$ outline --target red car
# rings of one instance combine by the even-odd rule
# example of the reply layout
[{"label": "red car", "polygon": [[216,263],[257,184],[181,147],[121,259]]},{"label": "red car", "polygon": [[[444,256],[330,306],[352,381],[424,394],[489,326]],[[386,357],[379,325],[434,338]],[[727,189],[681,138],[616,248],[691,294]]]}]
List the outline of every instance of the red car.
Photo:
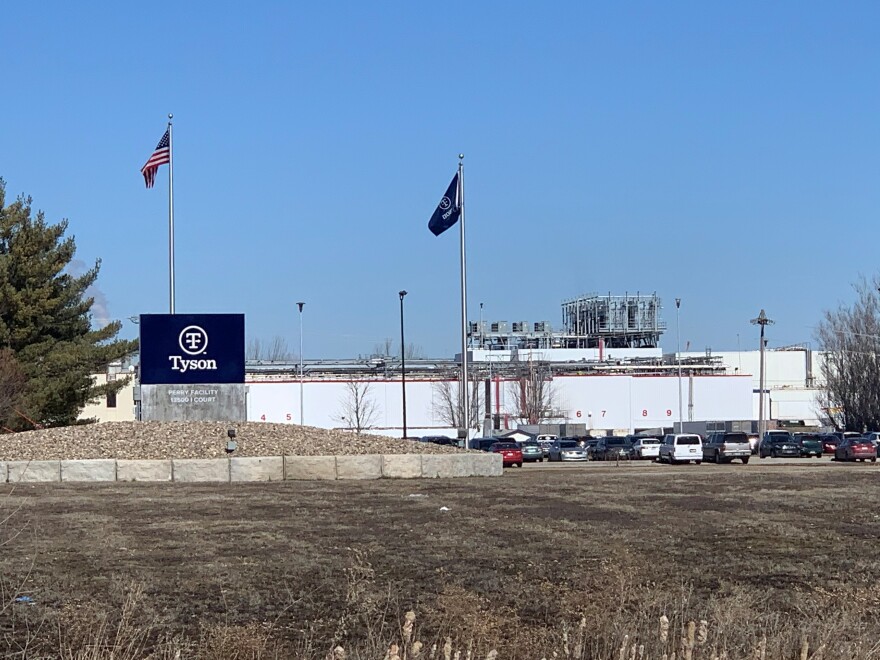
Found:
[{"label": "red car", "polygon": [[867,461],[876,462],[877,456],[877,450],[869,438],[861,437],[849,437],[845,438],[840,442],[835,450],[834,459],[837,461]]},{"label": "red car", "polygon": [[489,451],[495,453],[501,453],[504,467],[513,466],[522,467],[523,461],[523,456],[520,447],[514,442],[498,442],[491,445]]}]

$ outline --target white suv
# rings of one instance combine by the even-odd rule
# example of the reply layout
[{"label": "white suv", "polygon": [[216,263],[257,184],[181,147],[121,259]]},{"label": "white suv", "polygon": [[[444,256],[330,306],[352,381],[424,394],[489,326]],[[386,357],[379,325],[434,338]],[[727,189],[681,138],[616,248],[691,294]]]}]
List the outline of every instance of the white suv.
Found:
[{"label": "white suv", "polygon": [[698,466],[702,461],[703,456],[702,447],[702,441],[700,436],[695,434],[667,434],[659,451],[659,461],[674,464],[681,462],[687,462],[694,461]]}]

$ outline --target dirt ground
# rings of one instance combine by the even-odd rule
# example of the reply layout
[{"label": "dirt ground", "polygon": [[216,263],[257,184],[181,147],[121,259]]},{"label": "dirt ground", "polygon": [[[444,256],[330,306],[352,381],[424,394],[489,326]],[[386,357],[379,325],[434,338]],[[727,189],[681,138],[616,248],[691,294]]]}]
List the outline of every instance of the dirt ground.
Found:
[{"label": "dirt ground", "polygon": [[499,478],[480,479],[201,485],[165,484],[6,486],[0,497],[7,520],[0,532],[3,597],[32,599],[6,605],[0,614],[0,631],[8,656],[27,648],[49,654],[69,632],[72,611],[105,612],[113,619],[130,593],[138,594],[134,620],[148,632],[147,650],[171,638],[197,639],[212,627],[259,627],[277,646],[320,658],[337,643],[350,649],[379,647],[400,638],[404,611],[416,611],[416,634],[429,646],[449,635],[478,652],[499,647],[503,657],[541,657],[565,649],[576,634],[581,634],[580,657],[609,657],[626,636],[658,651],[662,632],[655,632],[661,614],[672,619],[674,641],[688,620],[707,620],[709,646],[745,655],[758,646],[844,643],[854,657],[875,657],[869,649],[880,635],[880,547],[879,468],[869,465],[767,465],[750,466],[585,466],[581,469],[514,469]]}]

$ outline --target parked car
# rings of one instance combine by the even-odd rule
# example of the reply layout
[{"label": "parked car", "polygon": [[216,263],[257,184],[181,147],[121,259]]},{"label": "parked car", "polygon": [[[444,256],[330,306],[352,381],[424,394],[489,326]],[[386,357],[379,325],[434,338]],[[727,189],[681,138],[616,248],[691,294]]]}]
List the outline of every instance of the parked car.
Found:
[{"label": "parked car", "polygon": [[837,435],[827,433],[825,434],[820,434],[819,437],[823,450],[823,454],[832,454],[832,456],[841,440]]},{"label": "parked car", "polygon": [[553,444],[553,440],[540,440],[539,438],[538,443],[541,448],[544,458],[549,459],[549,451]]},{"label": "parked car", "polygon": [[599,439],[595,438],[590,438],[592,439],[587,439],[581,444],[587,456],[587,460],[594,460],[593,454],[597,445],[598,445]]},{"label": "parked car", "polygon": [[747,435],[742,432],[712,432],[703,444],[703,459],[707,461],[713,461],[717,464],[728,463],[740,458],[743,464],[747,464],[751,455],[751,448]]},{"label": "parked car", "polygon": [[759,456],[761,452],[761,446],[765,441],[769,441],[771,439],[781,439],[789,442],[793,442],[793,436],[791,432],[783,430],[772,430],[770,431],[765,431],[758,445]]},{"label": "parked car", "polygon": [[877,449],[880,444],[880,432],[870,432],[863,435],[870,440]]},{"label": "parked car", "polygon": [[642,437],[632,436],[633,442],[631,449],[631,457],[634,459],[643,459],[656,460],[659,456],[659,451],[662,439],[654,437]]},{"label": "parked car", "polygon": [[876,462],[877,456],[877,450],[873,443],[869,439],[862,436],[851,437],[845,437],[838,445],[835,451],[834,460],[839,461],[867,461]]},{"label": "parked car", "polygon": [[504,467],[511,466],[515,466],[522,467],[523,461],[523,455],[519,446],[514,442],[495,442],[490,448],[489,452],[497,453],[501,453]]},{"label": "parked car", "polygon": [[821,458],[823,451],[822,443],[818,434],[810,433],[794,433],[794,440],[798,443],[800,450],[800,456],[805,457],[812,457]]},{"label": "parked car", "polygon": [[861,434],[854,432],[836,432],[821,434],[820,437],[823,447],[823,452],[826,454],[834,454],[838,445],[846,438],[857,437],[861,437]]},{"label": "parked car", "polygon": [[499,442],[499,439],[495,437],[480,437],[476,438],[472,438],[468,443],[468,448],[483,451],[491,451],[492,445]]},{"label": "parked car", "polygon": [[575,440],[562,438],[554,441],[550,448],[549,457],[549,461],[584,461],[588,460],[586,451]]},{"label": "parked car", "polygon": [[669,434],[664,437],[664,441],[659,450],[658,460],[661,462],[667,462],[671,464],[694,461],[698,466],[702,461],[702,440],[700,436],[695,434]]},{"label": "parked car", "polygon": [[598,439],[598,442],[593,449],[592,456],[592,460],[618,460],[624,458],[629,459],[632,446],[627,437],[604,437]]},{"label": "parked car", "polygon": [[441,445],[456,445],[458,441],[446,436],[439,435],[437,436],[422,436],[420,439],[421,442],[426,442]]},{"label": "parked car", "polygon": [[769,431],[765,433],[759,448],[759,457],[763,459],[767,457],[800,457],[800,446],[791,433],[787,431]]},{"label": "parked car", "polygon": [[537,436],[536,440],[541,444],[545,443],[552,444],[552,442],[558,439],[558,436],[554,434],[541,434]]},{"label": "parked car", "polygon": [[544,456],[542,449],[538,442],[533,440],[529,440],[518,443],[522,453],[523,461],[528,462],[543,462]]}]

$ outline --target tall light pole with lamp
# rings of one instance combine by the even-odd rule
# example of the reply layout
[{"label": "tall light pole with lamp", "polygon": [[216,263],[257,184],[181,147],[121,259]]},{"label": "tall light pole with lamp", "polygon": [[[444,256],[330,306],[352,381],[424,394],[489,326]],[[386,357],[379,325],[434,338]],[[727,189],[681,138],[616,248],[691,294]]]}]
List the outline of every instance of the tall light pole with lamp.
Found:
[{"label": "tall light pole with lamp", "polygon": [[760,326],[760,342],[759,346],[760,350],[759,385],[759,426],[758,424],[759,443],[763,440],[764,430],[764,404],[765,382],[765,347],[766,343],[765,336],[765,326],[775,323],[765,315],[765,309],[761,309],[758,317],[750,320],[751,324]]},{"label": "tall light pole with lamp", "polygon": [[405,353],[406,347],[404,333],[404,298],[407,294],[406,290],[399,291],[400,307],[401,356],[402,402],[403,438],[407,439],[407,407],[406,409]]},{"label": "tall light pole with lamp", "polygon": [[303,308],[306,302],[296,302],[299,312],[299,337],[300,341],[299,360],[300,412],[300,425],[304,426],[303,387]]},{"label": "tall light pole with lamp", "polygon": [[682,392],[682,375],[681,356],[680,333],[680,311],[681,299],[676,297],[675,301],[676,309],[677,343],[678,384],[678,418],[679,424],[678,433],[683,433]]}]

